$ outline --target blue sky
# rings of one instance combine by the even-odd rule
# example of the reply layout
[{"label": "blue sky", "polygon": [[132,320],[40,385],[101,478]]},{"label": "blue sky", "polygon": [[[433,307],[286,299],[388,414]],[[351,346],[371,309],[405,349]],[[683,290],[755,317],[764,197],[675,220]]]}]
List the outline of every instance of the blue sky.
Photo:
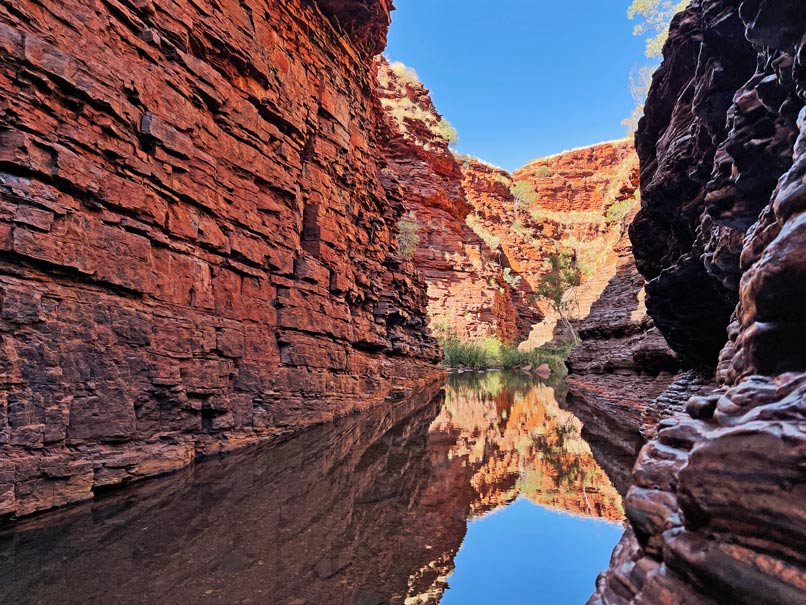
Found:
[{"label": "blue sky", "polygon": [[469,523],[468,532],[455,560],[455,569],[448,579],[449,588],[444,595],[440,605],[578,605],[585,602],[594,591],[597,574],[608,567],[611,552],[625,530],[621,525],[573,515],[537,506],[525,498],[520,498],[509,506]]},{"label": "blue sky", "polygon": [[453,123],[460,135],[458,149],[512,170],[540,156],[625,136],[625,128],[620,122],[630,114],[633,104],[629,91],[629,73],[633,66],[643,64],[644,41],[631,35],[634,24],[625,17],[631,0],[575,0],[571,2],[549,0],[397,0],[386,54],[390,59],[411,65],[431,92],[438,109]]}]

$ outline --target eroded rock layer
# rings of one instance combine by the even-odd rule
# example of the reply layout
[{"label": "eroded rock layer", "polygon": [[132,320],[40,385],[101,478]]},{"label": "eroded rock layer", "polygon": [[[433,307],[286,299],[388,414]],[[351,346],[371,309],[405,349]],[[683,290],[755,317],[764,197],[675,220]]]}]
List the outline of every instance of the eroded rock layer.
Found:
[{"label": "eroded rock layer", "polygon": [[391,65],[382,57],[377,62],[379,81],[379,95],[389,127],[395,134],[384,150],[388,166],[384,173],[385,177],[399,185],[407,212],[402,222],[410,232],[409,255],[427,283],[429,320],[435,331],[453,334],[462,339],[475,339],[494,334],[506,342],[519,342],[527,336],[530,328],[541,316],[517,287],[521,278],[513,273],[506,256],[499,250],[492,248],[468,226],[466,220],[472,211],[463,188],[461,167],[449,148],[450,127],[436,109],[427,90],[417,79],[415,72],[399,63]]},{"label": "eroded rock layer", "polygon": [[582,399],[578,404],[588,406],[599,415],[611,418],[623,427],[638,432],[649,402],[662,394],[670,385],[679,366],[678,360],[647,314],[645,304],[644,280],[635,267],[626,227],[634,214],[634,210],[624,219],[621,237],[614,248],[617,257],[615,273],[579,327],[580,344],[575,347],[568,358],[570,398]]},{"label": "eroded rock layer", "polygon": [[[464,187],[473,210],[468,222],[485,241],[507,259],[511,272],[519,277],[518,290],[528,299],[537,287],[545,270],[545,261],[550,255],[565,252],[576,255],[585,272],[583,283],[577,290],[578,307],[573,314],[578,319],[585,318],[615,272],[617,260],[614,248],[621,235],[624,217],[636,206],[637,160],[631,143],[625,140],[595,145],[539,159],[509,174],[505,171],[473,159],[463,160]],[[539,346],[553,340],[565,340],[570,337],[558,323],[558,316],[546,305],[540,302],[540,312],[546,318],[533,329],[527,346]]]},{"label": "eroded rock layer", "polygon": [[637,139],[642,171],[642,207],[631,232],[639,268],[650,280],[646,306],[685,364],[715,367],[719,390],[689,398],[684,412],[660,422],[656,437],[644,448],[635,467],[625,510],[633,528],[613,554],[610,570],[602,576],[591,603],[806,604],[806,383],[806,307],[802,304],[806,287],[806,14],[801,1],[696,0],[674,20],[661,67],[655,77]]},{"label": "eroded rock layer", "polygon": [[384,44],[390,4],[387,0],[193,2],[166,0],[123,0],[101,3],[72,0],[57,3],[32,0],[1,3],[0,9],[0,183],[0,514],[23,514],[93,496],[91,490],[182,467],[197,455],[226,449],[326,419],[384,397],[392,379],[411,379],[430,372],[439,348],[425,333],[425,288],[411,266],[397,255],[396,228],[403,209],[399,191],[382,187],[379,143],[386,135],[376,97],[371,55]]}]

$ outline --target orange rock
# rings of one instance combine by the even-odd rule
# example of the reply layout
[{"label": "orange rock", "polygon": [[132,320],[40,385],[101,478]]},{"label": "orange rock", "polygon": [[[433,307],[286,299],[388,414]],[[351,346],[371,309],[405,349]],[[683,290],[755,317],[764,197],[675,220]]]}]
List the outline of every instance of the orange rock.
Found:
[{"label": "orange rock", "polygon": [[0,85],[4,91],[0,187],[0,465],[0,490],[0,514],[24,514],[90,497],[95,486],[117,484],[178,468],[202,453],[222,451],[333,417],[383,398],[392,382],[414,380],[434,372],[440,349],[426,333],[426,286],[413,267],[396,257],[394,235],[403,207],[396,189],[386,192],[379,153],[387,135],[373,91],[372,57],[384,44],[391,6],[389,0],[221,1],[214,12],[190,1],[144,0],[106,5],[67,0],[47,8],[28,2],[0,17]]},{"label": "orange rock", "polygon": [[[631,143],[626,140],[600,144],[539,159],[510,174],[503,170],[474,159],[463,161],[464,187],[473,210],[469,221],[477,232],[489,239],[497,240],[512,272],[522,278],[517,289],[522,297],[530,300],[544,272],[544,263],[549,255],[563,251],[575,252],[588,275],[578,290],[579,307],[574,315],[580,319],[585,317],[615,271],[617,256],[613,250],[621,235],[625,222],[637,210],[638,202],[635,195],[638,185],[637,159]],[[555,313],[542,302],[539,309],[545,319],[535,326],[525,346],[532,348],[556,339],[568,339]],[[531,194],[516,196],[516,185],[528,184]]]},{"label": "orange rock", "polygon": [[400,66],[392,67],[381,57],[377,62],[381,103],[385,108],[388,126],[394,134],[386,151],[388,177],[398,184],[403,203],[410,213],[408,220],[416,225],[417,243],[411,258],[428,285],[428,309],[432,329],[470,339],[494,335],[509,343],[524,339],[534,319],[539,317],[526,299],[511,285],[516,276],[505,277],[504,268],[508,266],[498,250],[492,248],[465,223],[472,209],[467,200],[460,167],[449,148],[449,142],[440,126],[442,119],[433,104],[427,90]]}]

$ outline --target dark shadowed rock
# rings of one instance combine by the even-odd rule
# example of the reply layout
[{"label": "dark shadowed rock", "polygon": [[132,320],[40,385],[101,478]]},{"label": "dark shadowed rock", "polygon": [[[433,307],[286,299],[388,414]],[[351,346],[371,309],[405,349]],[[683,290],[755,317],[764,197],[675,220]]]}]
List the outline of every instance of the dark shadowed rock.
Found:
[{"label": "dark shadowed rock", "polygon": [[687,395],[695,394],[680,412],[644,432],[654,436],[638,458],[626,510],[632,525],[589,603],[606,604],[642,603],[806,604],[806,471],[806,357],[804,345],[806,267],[806,184],[803,178],[806,156],[806,77],[803,66],[806,20],[803,4],[793,0],[769,1],[695,0],[674,22],[636,141],[642,164],[643,205],[631,232],[639,268],[649,280],[646,305],[671,345],[689,366],[716,367],[717,391],[707,389],[701,378],[675,383],[676,392],[659,397],[644,419],[681,409]]}]

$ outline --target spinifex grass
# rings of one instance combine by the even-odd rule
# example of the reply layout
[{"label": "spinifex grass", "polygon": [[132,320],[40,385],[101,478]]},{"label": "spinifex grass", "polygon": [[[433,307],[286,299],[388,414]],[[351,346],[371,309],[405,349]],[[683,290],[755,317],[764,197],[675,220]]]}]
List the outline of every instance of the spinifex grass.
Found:
[{"label": "spinifex grass", "polygon": [[453,368],[465,368],[473,370],[478,370],[496,368],[511,369],[529,366],[536,367],[547,363],[555,374],[565,375],[565,360],[571,349],[571,344],[556,349],[547,347],[524,351],[518,349],[516,345],[506,344],[493,335],[485,338],[463,341],[453,335],[442,340],[444,352],[444,365]]}]

